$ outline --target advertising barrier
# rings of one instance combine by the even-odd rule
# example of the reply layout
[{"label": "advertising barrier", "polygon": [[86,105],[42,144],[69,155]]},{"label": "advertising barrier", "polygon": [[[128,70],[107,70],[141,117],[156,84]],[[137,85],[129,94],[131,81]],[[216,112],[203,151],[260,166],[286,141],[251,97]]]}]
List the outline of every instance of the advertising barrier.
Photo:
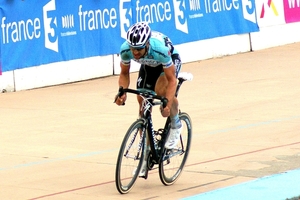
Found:
[{"label": "advertising barrier", "polygon": [[300,37],[299,34],[300,10],[300,0],[255,0],[256,8],[257,23],[260,29],[259,32],[254,32],[250,33],[251,43],[251,49],[255,51],[256,50],[287,44],[299,41]]},{"label": "advertising barrier", "polygon": [[1,43],[2,71],[8,71],[33,66],[55,62],[115,53],[116,50],[113,44],[121,42],[119,31],[115,31],[118,27],[118,19],[117,12],[114,1],[83,1],[78,0],[70,1],[46,0],[20,1],[2,1],[1,6]]},{"label": "advertising barrier", "polygon": [[174,44],[178,44],[235,34],[254,32],[259,30],[256,20],[255,5],[255,0],[132,0],[109,1],[105,0],[78,0],[66,1],[52,0],[12,1],[0,0],[1,46],[0,56],[2,72],[50,63],[99,56],[110,55],[119,53],[119,48],[125,37],[127,29],[135,22],[144,21],[148,22],[152,28],[169,35]]},{"label": "advertising barrier", "polygon": [[284,9],[285,19],[286,23],[299,22],[300,20],[300,0],[284,0]]},{"label": "advertising barrier", "polygon": [[294,22],[299,22],[300,20],[300,0],[256,0],[255,5],[256,3],[256,7],[257,21],[260,28],[270,26],[286,24]]},{"label": "advertising barrier", "polygon": [[284,12],[283,5],[283,0],[256,0],[256,7],[257,21],[260,28],[265,27],[273,26],[283,24],[285,24]]}]

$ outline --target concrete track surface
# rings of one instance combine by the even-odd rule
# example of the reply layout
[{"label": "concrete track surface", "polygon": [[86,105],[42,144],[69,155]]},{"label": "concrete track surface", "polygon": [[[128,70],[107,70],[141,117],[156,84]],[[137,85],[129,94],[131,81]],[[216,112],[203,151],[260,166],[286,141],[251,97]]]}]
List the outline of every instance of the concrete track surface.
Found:
[{"label": "concrete track surface", "polygon": [[[179,94],[180,108],[191,116],[193,124],[193,134],[191,150],[187,163],[179,180],[173,186],[165,186],[160,182],[157,170],[151,171],[147,180],[139,179],[129,194],[120,195],[115,188],[114,177],[117,154],[123,137],[129,126],[137,117],[137,105],[135,96],[129,95],[125,106],[117,106],[112,102],[117,90],[117,76],[108,77],[87,81],[32,90],[0,94],[0,199],[11,200],[35,199],[48,200],[140,199],[178,199],[248,181],[269,175],[300,168],[300,42],[288,45],[252,52],[184,64],[181,70],[195,75],[193,81],[184,83]],[[156,108],[153,112],[157,128],[163,120]],[[132,73],[131,87],[135,87],[136,73]]]}]

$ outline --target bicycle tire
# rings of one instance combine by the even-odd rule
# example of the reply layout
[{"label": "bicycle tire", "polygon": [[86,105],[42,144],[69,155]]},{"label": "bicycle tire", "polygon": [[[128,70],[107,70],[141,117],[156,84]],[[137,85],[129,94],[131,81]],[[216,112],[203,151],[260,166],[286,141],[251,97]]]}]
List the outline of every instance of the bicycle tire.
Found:
[{"label": "bicycle tire", "polygon": [[183,112],[179,114],[179,117],[182,123],[183,128],[180,136],[180,140],[175,148],[171,150],[165,149],[164,151],[163,158],[160,164],[159,165],[159,173],[160,179],[163,184],[167,186],[174,184],[178,179],[182,172],[189,154],[191,144],[192,130],[192,126],[191,119],[188,114]]},{"label": "bicycle tire", "polygon": [[135,183],[140,171],[142,163],[142,159],[144,156],[144,143],[146,131],[143,120],[139,119],[133,123],[129,128],[123,139],[119,152],[116,166],[115,175],[115,179],[116,187],[119,193],[124,194],[128,193],[131,190]]}]

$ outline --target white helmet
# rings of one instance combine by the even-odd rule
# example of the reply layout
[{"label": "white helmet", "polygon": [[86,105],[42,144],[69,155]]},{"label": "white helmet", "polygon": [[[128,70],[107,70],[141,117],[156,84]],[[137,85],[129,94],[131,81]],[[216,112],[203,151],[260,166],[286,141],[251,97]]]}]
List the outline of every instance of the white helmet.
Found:
[{"label": "white helmet", "polygon": [[137,23],[132,25],[127,32],[127,41],[130,46],[139,48],[140,47],[144,47],[150,38],[151,34],[151,29],[146,22],[139,22]]}]

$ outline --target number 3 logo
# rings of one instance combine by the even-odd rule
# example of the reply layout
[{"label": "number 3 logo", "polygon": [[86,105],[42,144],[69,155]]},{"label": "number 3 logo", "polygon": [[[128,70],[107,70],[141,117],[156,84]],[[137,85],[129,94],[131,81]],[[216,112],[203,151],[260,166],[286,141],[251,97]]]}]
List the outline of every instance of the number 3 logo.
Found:
[{"label": "number 3 logo", "polygon": [[173,0],[175,16],[175,23],[176,29],[186,33],[188,33],[188,29],[187,20],[184,14],[185,14],[184,11],[186,10],[185,1],[183,0]]},{"label": "number 3 logo", "polygon": [[56,52],[58,52],[58,45],[57,26],[57,20],[55,15],[54,15],[56,8],[55,4],[55,0],[50,0],[43,8],[44,29],[45,35],[45,47]]},{"label": "number 3 logo", "polygon": [[254,23],[256,23],[255,10],[255,5],[254,0],[242,0],[243,9],[243,13],[244,19],[248,20]]}]

